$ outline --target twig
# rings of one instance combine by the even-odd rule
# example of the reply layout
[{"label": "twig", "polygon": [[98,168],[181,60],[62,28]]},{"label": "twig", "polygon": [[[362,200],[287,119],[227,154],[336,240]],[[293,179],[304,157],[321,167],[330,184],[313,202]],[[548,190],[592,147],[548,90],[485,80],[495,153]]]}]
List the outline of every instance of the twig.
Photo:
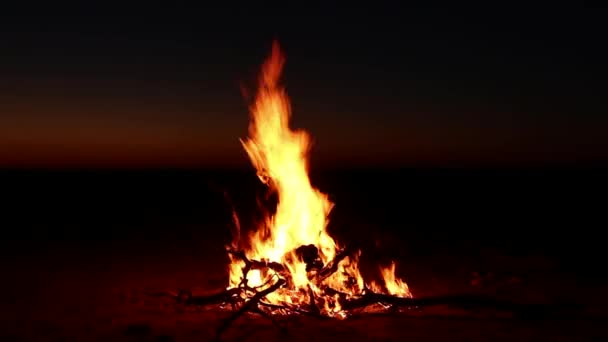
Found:
[{"label": "twig", "polygon": [[319,318],[323,318],[326,317],[320,314],[315,314],[314,312],[306,310],[296,307],[291,307],[283,305],[268,303],[260,301],[259,304],[262,306],[264,306],[274,310],[284,310],[305,315],[318,317]]},{"label": "twig", "polygon": [[217,304],[229,301],[232,298],[239,295],[243,290],[239,288],[233,288],[222,292],[207,296],[192,296],[191,292],[187,290],[180,290],[179,294],[176,297],[177,304],[182,303],[186,305],[208,305]]},{"label": "twig", "polygon": [[276,304],[260,301],[259,304],[263,306],[267,307],[271,309],[278,310],[288,310],[293,311],[293,309],[287,306],[283,305]]},{"label": "twig", "polygon": [[275,284],[268,288],[255,294],[252,298],[248,301],[237,311],[232,315],[225,320],[223,322],[220,326],[217,331],[218,338],[230,325],[234,321],[247,311],[255,310],[261,299],[267,295],[275,291],[285,284],[287,282],[283,279],[279,279]]}]

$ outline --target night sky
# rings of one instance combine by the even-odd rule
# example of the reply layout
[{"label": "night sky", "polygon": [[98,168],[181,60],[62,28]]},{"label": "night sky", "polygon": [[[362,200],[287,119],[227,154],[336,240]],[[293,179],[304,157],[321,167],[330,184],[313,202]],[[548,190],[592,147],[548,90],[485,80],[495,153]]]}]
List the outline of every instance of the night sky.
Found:
[{"label": "night sky", "polygon": [[0,26],[0,167],[234,167],[248,163],[238,139],[247,136],[248,95],[255,91],[257,72],[276,37],[287,55],[284,81],[293,104],[294,126],[307,129],[314,137],[313,164],[332,166],[467,166],[573,164],[578,165],[608,161],[608,129],[606,10],[594,8],[533,8],[417,9],[371,3],[357,9],[338,5],[313,5],[298,7],[288,3],[269,8],[236,5],[231,8],[206,7],[201,1],[192,5],[95,5],[85,2],[79,7],[39,7],[3,9]]}]

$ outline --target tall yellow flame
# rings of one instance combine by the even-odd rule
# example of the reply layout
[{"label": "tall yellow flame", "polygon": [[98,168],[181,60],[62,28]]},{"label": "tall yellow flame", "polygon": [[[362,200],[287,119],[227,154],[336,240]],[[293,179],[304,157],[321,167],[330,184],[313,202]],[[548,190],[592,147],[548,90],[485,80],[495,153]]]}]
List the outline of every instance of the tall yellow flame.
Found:
[{"label": "tall yellow flame", "polygon": [[285,60],[276,41],[272,49],[272,54],[263,67],[256,101],[251,110],[252,115],[249,130],[250,138],[242,142],[244,147],[256,169],[261,180],[269,184],[278,193],[278,204],[275,212],[253,238],[252,243],[253,250],[250,256],[266,258],[272,261],[281,262],[285,258],[285,254],[303,245],[314,245],[321,248],[323,261],[326,262],[335,256],[335,241],[326,233],[327,217],[333,205],[325,194],[313,188],[308,177],[308,164],[307,157],[311,141],[306,131],[289,129],[291,112],[289,101],[285,91],[278,83]]},{"label": "tall yellow flame", "polygon": [[[308,155],[312,139],[305,131],[290,129],[291,108],[288,97],[284,88],[280,86],[279,81],[285,60],[277,42],[274,42],[271,55],[263,65],[256,99],[251,108],[251,120],[249,128],[249,138],[241,142],[256,170],[261,181],[267,184],[271,190],[276,192],[278,200],[276,211],[265,219],[251,237],[250,248],[244,252],[249,259],[261,260],[280,263],[288,268],[294,291],[300,290],[319,291],[318,285],[310,281],[305,262],[296,256],[296,249],[302,246],[313,245],[318,249],[320,259],[324,265],[334,258],[337,248],[336,243],[326,230],[328,222],[328,216],[333,206],[327,196],[312,186],[308,174]],[[348,272],[356,278],[357,291],[362,291],[363,281],[359,272],[356,258],[345,258],[339,269]],[[342,272],[338,272],[324,281],[334,289],[352,294],[355,289],[347,286]],[[230,287],[238,286],[241,279],[243,262],[234,259],[230,267]],[[288,302],[305,300],[308,296],[280,293],[280,291],[269,295],[269,300]],[[247,281],[250,286],[261,286],[265,281],[264,275],[259,272],[248,272]]]}]

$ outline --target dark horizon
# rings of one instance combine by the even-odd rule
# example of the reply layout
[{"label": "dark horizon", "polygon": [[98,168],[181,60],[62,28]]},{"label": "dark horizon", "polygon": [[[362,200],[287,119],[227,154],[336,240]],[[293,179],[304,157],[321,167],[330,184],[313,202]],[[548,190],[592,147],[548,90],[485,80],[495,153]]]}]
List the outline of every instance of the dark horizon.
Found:
[{"label": "dark horizon", "polygon": [[214,8],[201,5],[162,7],[149,4],[144,7],[124,5],[119,9],[103,5],[84,5],[66,8],[9,9],[3,14],[0,37],[5,44],[0,62],[0,168],[247,168],[248,161],[237,139],[246,137],[249,114],[243,88],[251,95],[259,68],[275,37],[286,52],[287,62],[283,80],[293,104],[293,127],[306,129],[312,136],[311,167],[540,167],[560,165],[604,165],[608,158],[608,108],[603,91],[608,53],[602,41],[606,29],[601,8],[482,9],[410,8],[391,6],[347,10],[335,4],[302,8]]}]

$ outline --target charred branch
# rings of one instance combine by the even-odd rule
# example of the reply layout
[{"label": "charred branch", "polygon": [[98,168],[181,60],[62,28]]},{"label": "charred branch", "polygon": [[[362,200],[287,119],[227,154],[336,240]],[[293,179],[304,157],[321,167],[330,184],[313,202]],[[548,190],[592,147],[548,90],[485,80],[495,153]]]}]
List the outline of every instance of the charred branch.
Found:
[{"label": "charred branch", "polygon": [[416,298],[404,298],[391,295],[376,293],[369,291],[361,297],[347,301],[342,304],[342,309],[348,311],[359,309],[378,303],[382,303],[399,307],[411,307],[420,308],[436,306],[447,306],[454,307],[466,310],[489,310],[510,313],[517,317],[523,318],[538,317],[543,317],[574,313],[580,311],[582,307],[575,305],[562,305],[519,303],[509,302],[486,296],[464,295],[458,295]]},{"label": "charred branch", "polygon": [[324,280],[328,278],[338,270],[338,266],[341,261],[352,254],[354,250],[347,248],[345,248],[335,256],[333,260],[332,260],[319,271],[316,276],[316,281],[318,285]]},{"label": "charred branch", "polygon": [[247,276],[250,270],[266,270],[270,269],[280,275],[286,279],[290,279],[288,269],[281,264],[276,262],[271,262],[255,260],[248,259],[243,251],[239,251],[227,250],[228,254],[229,254],[245,263],[245,265],[242,270],[243,274],[242,280],[239,286],[243,286],[249,289],[247,282]]},{"label": "charred branch", "polygon": [[232,301],[239,296],[242,291],[240,288],[234,288],[207,296],[193,296],[189,290],[180,290],[176,297],[176,301],[178,304],[193,305],[197,305],[201,306],[208,305],[219,304],[228,302]]},{"label": "charred branch", "polygon": [[306,245],[298,247],[295,251],[296,254],[299,259],[306,264],[306,271],[309,272],[316,270],[322,269],[324,265],[320,257],[318,248],[314,245]]},{"label": "charred branch", "polygon": [[348,294],[341,292],[330,287],[324,287],[323,290],[324,294],[330,296],[330,297],[334,297],[337,295],[340,301],[341,302],[347,299],[348,298]]},{"label": "charred branch", "polygon": [[316,304],[315,297],[314,293],[310,285],[308,287],[309,302],[310,308],[313,314],[318,315],[320,315],[320,311]]},{"label": "charred branch", "polygon": [[246,257],[245,253],[242,251],[234,251],[228,250],[228,253],[232,255],[238,259],[245,262],[245,267],[248,271],[257,269],[261,270],[266,269],[270,269],[278,273],[284,273],[288,271],[282,264],[275,262],[262,261],[256,260],[252,260]]},{"label": "charred branch", "polygon": [[320,313],[316,314],[311,311],[302,309],[296,306],[289,306],[276,304],[268,303],[261,301],[260,301],[259,305],[275,311],[291,313],[313,316],[320,318],[324,318],[326,316],[321,315]]},{"label": "charred branch", "polygon": [[243,304],[241,308],[225,320],[220,326],[217,331],[218,338],[230,325],[233,322],[246,312],[254,312],[259,313],[259,309],[258,305],[263,298],[269,294],[277,290],[287,282],[283,279],[279,279],[277,282],[268,288],[257,293],[253,297]]}]

